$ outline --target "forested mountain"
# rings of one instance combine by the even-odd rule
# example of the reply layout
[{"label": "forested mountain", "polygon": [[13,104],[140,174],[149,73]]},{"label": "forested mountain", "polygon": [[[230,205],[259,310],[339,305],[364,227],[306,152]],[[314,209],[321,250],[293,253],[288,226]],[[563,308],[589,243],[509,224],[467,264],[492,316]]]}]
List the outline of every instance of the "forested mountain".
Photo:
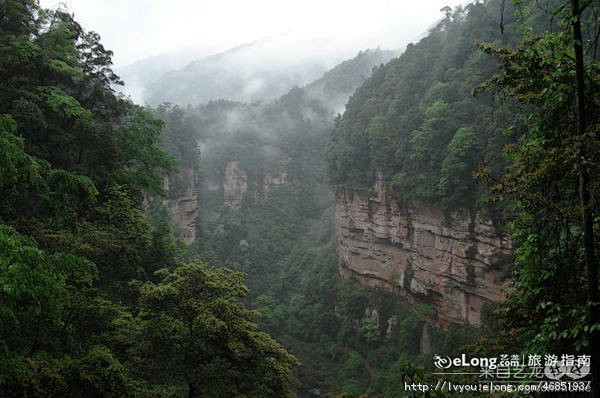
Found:
[{"label": "forested mountain", "polygon": [[296,86],[301,87],[315,80],[344,57],[338,50],[327,53],[306,50],[311,44],[282,36],[265,38],[257,41],[239,46],[230,50],[191,62],[181,69],[172,70],[151,80],[147,79],[144,83],[144,101],[152,105],[156,105],[167,102],[182,106],[201,104],[220,99],[250,103],[265,100],[274,100]]},{"label": "forested mountain", "polygon": [[163,176],[175,168],[175,160],[157,148],[163,123],[149,111],[117,97],[110,86],[119,80],[111,70],[111,52],[104,49],[97,34],[85,31],[66,11],[41,9],[35,1],[0,1],[0,192],[3,197],[0,212],[0,394],[4,397],[231,396],[246,394],[253,396],[292,396],[288,378],[297,361],[276,342],[255,327],[255,313],[245,308],[242,301],[247,292],[241,274],[221,268],[212,258],[183,263],[181,245],[170,233],[169,224],[140,210],[144,194],[162,195]]},{"label": "forested mountain", "polygon": [[[185,122],[195,133],[200,145],[200,200],[198,244],[200,251],[210,251],[230,267],[243,271],[250,289],[249,304],[261,313],[260,325],[280,340],[303,363],[298,374],[300,381],[297,391],[300,396],[340,392],[386,391],[385,381],[393,373],[390,369],[400,356],[418,354],[421,328],[420,315],[428,311],[424,306],[406,307],[384,292],[368,293],[355,283],[343,280],[338,274],[333,213],[334,198],[327,180],[321,152],[325,141],[334,125],[335,114],[357,86],[369,76],[371,69],[392,56],[391,51],[367,50],[337,66],[316,81],[303,88],[295,88],[277,100],[251,105],[228,101],[217,101],[184,110],[175,107],[171,112],[180,114]],[[451,346],[452,342],[440,337],[440,346]],[[398,319],[400,326],[388,324],[388,319]],[[367,369],[379,372],[376,382]]]},{"label": "forested mountain", "polygon": [[[501,155],[504,147],[516,138],[503,132],[511,126],[518,126],[512,113],[490,95],[473,96],[472,90],[498,71],[497,60],[478,49],[476,41],[510,45],[521,41],[518,21],[512,9],[499,1],[489,1],[455,9],[444,9],[445,17],[418,43],[410,44],[402,55],[374,71],[372,76],[350,98],[343,116],[339,118],[324,151],[328,172],[335,186],[338,250],[342,272],[368,286],[379,286],[401,297],[407,297],[432,304],[435,310],[428,320],[438,326],[451,322],[480,326],[483,315],[501,299],[509,265],[512,243],[501,218],[502,202],[488,202],[489,190],[473,178],[473,173],[481,162],[487,164],[492,176],[497,178],[510,161]],[[496,21],[504,6],[504,31],[498,30]]]},{"label": "forested mountain", "polygon": [[[248,195],[242,194],[236,200],[240,206],[242,198],[258,197],[270,183],[262,179],[281,180],[281,173],[298,175],[310,172],[314,183],[321,186],[322,194],[329,197],[329,187],[320,168],[310,163],[321,164],[320,149],[332,125],[336,112],[342,109],[345,101],[355,88],[370,75],[372,67],[390,59],[394,52],[378,50],[362,51],[354,58],[335,67],[313,83],[303,88],[295,88],[277,100],[251,104],[222,100],[194,107],[183,108],[166,104],[157,107],[157,114],[166,121],[166,129],[163,134],[161,147],[180,160],[180,171],[169,176],[170,199],[166,203],[182,237],[186,237],[188,244],[195,241],[196,231],[196,218],[206,216],[198,213],[198,198],[196,192],[200,185],[207,187],[222,181],[229,162],[236,161],[252,175]],[[201,203],[223,202],[222,187],[214,192],[204,191],[200,199]]]},{"label": "forested mountain", "polygon": [[[97,33],[86,31],[65,9],[41,9],[36,0],[0,0],[0,355],[0,397],[403,397],[419,395],[404,383],[435,383],[433,353],[452,358],[462,354],[499,358],[501,354],[592,355],[592,370],[596,372],[599,328],[597,286],[600,108],[597,0],[514,1],[488,0],[442,11],[444,16],[419,42],[410,44],[402,54],[378,49],[364,51],[330,69],[298,51],[279,64],[264,57],[274,41],[261,41],[197,61],[157,80],[147,88],[153,108],[144,108],[115,93],[121,82]],[[458,383],[474,382],[468,374],[451,380]],[[453,396],[451,391],[434,391],[431,396]]]},{"label": "forested mountain", "polygon": [[[487,313],[480,300],[500,301],[499,291],[506,297],[500,311],[481,324],[492,332],[480,347],[489,353],[516,352],[568,352],[581,355],[598,352],[597,286],[598,168],[599,147],[597,138],[598,76],[598,1],[513,2],[484,1],[446,12],[446,18],[418,43],[408,46],[403,55],[378,69],[353,95],[324,150],[328,171],[337,190],[340,261],[344,272],[368,286],[376,282],[395,292],[435,302],[438,324],[453,319],[471,323]],[[498,272],[513,278],[502,288]]]},{"label": "forested mountain", "polygon": [[481,192],[487,190],[472,179],[472,171],[479,162],[484,162],[499,170],[507,161],[501,157],[502,148],[512,138],[503,136],[502,131],[513,123],[511,115],[489,96],[472,96],[472,89],[488,79],[497,71],[497,61],[476,48],[475,40],[507,46],[519,42],[518,21],[511,10],[505,10],[504,33],[497,28],[501,2],[490,2],[486,4],[471,5],[455,11],[446,10],[445,18],[419,43],[409,45],[403,55],[382,67],[354,94],[347,106],[347,111],[337,125],[325,152],[330,175],[337,186],[370,188],[379,171],[397,195],[403,198],[436,201],[448,208],[476,206]]}]

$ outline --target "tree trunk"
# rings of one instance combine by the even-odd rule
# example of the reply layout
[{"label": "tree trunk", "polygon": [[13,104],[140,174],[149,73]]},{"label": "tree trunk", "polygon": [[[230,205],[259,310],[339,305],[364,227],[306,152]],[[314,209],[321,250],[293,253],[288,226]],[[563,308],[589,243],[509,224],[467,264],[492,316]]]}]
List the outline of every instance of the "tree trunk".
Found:
[{"label": "tree trunk", "polygon": [[[589,325],[596,325],[600,319],[597,303],[598,299],[597,262],[595,251],[595,242],[593,226],[593,218],[590,193],[588,188],[589,178],[587,168],[588,163],[585,147],[582,142],[580,146],[579,192],[583,230],[583,240],[588,283],[589,317]],[[581,138],[585,135],[587,127],[585,99],[584,63],[582,40],[581,23],[580,18],[582,12],[580,8],[579,0],[571,0],[573,34],[575,58],[577,113],[577,133]],[[600,331],[594,330],[590,336],[590,343],[592,379],[592,389],[594,397],[600,397],[600,347],[599,343],[600,337]]]}]

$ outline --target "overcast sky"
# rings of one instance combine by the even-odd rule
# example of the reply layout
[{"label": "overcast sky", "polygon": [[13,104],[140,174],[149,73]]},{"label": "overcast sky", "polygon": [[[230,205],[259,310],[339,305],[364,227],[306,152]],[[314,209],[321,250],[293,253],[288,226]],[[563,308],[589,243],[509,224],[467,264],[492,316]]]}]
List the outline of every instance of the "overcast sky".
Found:
[{"label": "overcast sky", "polygon": [[416,1],[394,0],[160,0],[40,0],[43,7],[54,7],[61,3],[65,3],[85,29],[100,33],[104,45],[115,52],[113,60],[117,68],[154,55],[170,53],[187,49],[200,49],[209,53],[223,51],[234,46],[266,37],[284,34],[310,38],[328,37],[344,46],[350,45],[358,50],[377,46],[393,49],[419,37],[429,26],[441,17],[440,8],[447,5],[453,6],[466,2],[457,0],[422,0]]}]

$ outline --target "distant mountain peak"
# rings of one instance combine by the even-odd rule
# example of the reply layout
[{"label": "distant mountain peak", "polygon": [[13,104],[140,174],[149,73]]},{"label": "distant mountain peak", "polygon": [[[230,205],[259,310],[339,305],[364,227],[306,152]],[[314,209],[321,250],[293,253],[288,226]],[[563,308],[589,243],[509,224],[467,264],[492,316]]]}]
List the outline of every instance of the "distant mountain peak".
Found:
[{"label": "distant mountain peak", "polygon": [[[124,93],[132,95],[134,100],[154,106],[164,102],[186,106],[206,103],[212,100],[224,99],[248,103],[275,99],[283,95],[295,86],[304,87],[322,78],[327,71],[357,52],[344,49],[323,52],[322,47],[328,47],[326,37],[315,45],[313,40],[295,37],[291,35],[268,36],[233,47],[225,51],[211,54],[183,54],[179,58],[159,55],[117,70],[125,82]],[[368,51],[382,51],[373,49]]]}]

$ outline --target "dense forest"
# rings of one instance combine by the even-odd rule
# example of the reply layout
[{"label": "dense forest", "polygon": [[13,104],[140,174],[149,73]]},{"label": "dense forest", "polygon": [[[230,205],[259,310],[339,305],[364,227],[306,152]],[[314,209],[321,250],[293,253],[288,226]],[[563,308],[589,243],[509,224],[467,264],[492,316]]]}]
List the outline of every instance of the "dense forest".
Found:
[{"label": "dense forest", "polygon": [[489,1],[446,12],[446,18],[418,44],[408,46],[403,55],[374,71],[373,75],[351,98],[325,149],[329,174],[336,185],[345,189],[368,190],[379,172],[396,198],[406,203],[423,202],[438,204],[449,213],[458,211],[483,212],[509,230],[516,244],[513,262],[506,271],[514,279],[506,293],[506,301],[486,323],[487,333],[478,344],[483,353],[515,352],[548,354],[557,352],[598,353],[597,270],[598,188],[598,124],[598,2],[513,2]]},{"label": "dense forest", "polygon": [[[404,397],[416,394],[405,390],[405,382],[434,382],[432,354],[498,356],[502,354],[593,354],[600,351],[597,269],[600,180],[599,2],[588,0],[515,1],[489,0],[442,10],[442,17],[423,39],[402,51],[364,50],[307,85],[303,80],[287,93],[250,103],[238,102],[239,98],[210,98],[208,91],[239,93],[242,81],[223,82],[224,87],[211,87],[210,72],[198,62],[158,80],[151,94],[154,107],[140,107],[118,92],[123,83],[112,69],[112,52],[102,45],[100,35],[86,30],[66,8],[43,9],[36,0],[0,0],[0,393],[1,397]],[[515,242],[498,267],[504,300],[485,304],[480,324],[439,322],[439,310],[433,302],[340,276],[340,191],[374,205],[382,187],[398,208],[439,208],[447,227],[461,214],[468,214],[470,239],[480,218]],[[278,94],[291,84],[283,70],[281,79],[274,75],[268,91]],[[597,358],[592,355],[594,394],[600,393]],[[465,269],[466,286],[478,284],[474,265]],[[179,95],[186,108],[167,103]],[[403,274],[405,290],[415,289]],[[430,396],[453,396],[439,391]]]},{"label": "dense forest", "polygon": [[151,112],[116,96],[110,85],[120,82],[111,70],[111,52],[102,47],[98,33],[86,32],[66,11],[40,9],[34,1],[2,1],[0,38],[2,175],[1,240],[1,388],[3,396],[77,397],[140,396],[292,396],[288,378],[298,362],[267,334],[257,329],[255,312],[243,306],[247,291],[240,273],[223,269],[215,258],[185,260],[180,243],[170,234],[168,223],[141,210],[144,194],[163,195],[162,176],[175,168],[175,160],[158,148],[163,122]]}]

